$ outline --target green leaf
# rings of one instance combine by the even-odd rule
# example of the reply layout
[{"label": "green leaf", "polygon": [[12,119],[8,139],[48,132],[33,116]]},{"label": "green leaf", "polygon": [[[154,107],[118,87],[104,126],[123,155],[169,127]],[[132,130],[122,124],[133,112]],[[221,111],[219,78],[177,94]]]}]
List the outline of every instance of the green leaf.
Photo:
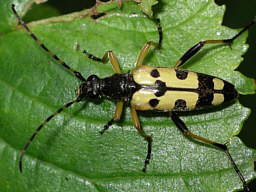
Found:
[{"label": "green leaf", "polygon": [[60,11],[57,9],[47,4],[43,4],[39,6],[33,6],[36,4],[33,4],[29,10],[23,18],[23,19],[25,23],[28,21],[33,21],[46,18],[52,17],[56,16],[61,15]]},{"label": "green leaf", "polygon": [[[121,121],[113,125],[103,136],[98,133],[113,116],[116,102],[109,100],[86,100],[64,111],[45,126],[30,145],[23,159],[23,173],[19,173],[18,162],[20,153],[28,139],[44,120],[62,106],[75,98],[75,89],[81,82],[72,74],[61,66],[38,45],[23,28],[14,28],[17,21],[11,11],[11,2],[7,1],[0,4],[1,13],[7,22],[1,23],[0,46],[0,102],[0,191],[183,191],[231,191],[242,188],[242,184],[224,152],[184,136],[175,126],[167,114],[154,112],[139,112],[140,120],[145,132],[153,135],[152,158],[146,173],[142,172],[147,149],[147,144],[131,124],[129,105],[125,108]],[[158,41],[157,24],[143,14],[134,2],[123,3],[122,8],[110,11],[95,21],[88,17],[76,18],[81,12],[28,24],[31,29],[40,40],[70,66],[80,72],[86,77],[93,74],[103,77],[113,74],[110,63],[103,64],[90,60],[82,53],[84,49],[100,57],[108,50],[112,50],[118,59],[123,73],[133,69],[140,50],[147,41]],[[201,40],[212,39],[221,39],[231,37],[239,31],[220,26],[225,9],[214,4],[213,0],[197,0],[175,1],[163,0],[157,7],[157,18],[160,18],[163,29],[163,47],[161,51],[151,49],[143,64],[154,66],[172,67],[185,51]],[[256,174],[253,170],[253,161],[256,157],[256,151],[245,146],[235,135],[239,133],[242,125],[250,112],[237,101],[230,105],[211,110],[180,114],[181,118],[193,133],[221,143],[227,142],[232,156],[246,180],[254,179]],[[235,84],[241,94],[253,93],[255,88],[252,80],[233,70],[238,66],[247,47],[245,43],[246,33],[235,41],[231,49],[225,45],[209,45],[189,61],[183,68],[217,76]],[[15,5],[20,14],[29,1],[21,2]]]},{"label": "green leaf", "polygon": [[152,17],[153,15],[152,6],[157,4],[159,2],[156,0],[141,0],[140,5],[141,10],[148,15],[150,16],[148,17]]},{"label": "green leaf", "polygon": [[108,3],[102,2],[97,2],[99,3],[95,5],[95,7],[98,13],[104,13],[109,11],[113,9],[116,9],[119,5],[120,4],[116,1],[112,1],[114,2],[106,2]]}]

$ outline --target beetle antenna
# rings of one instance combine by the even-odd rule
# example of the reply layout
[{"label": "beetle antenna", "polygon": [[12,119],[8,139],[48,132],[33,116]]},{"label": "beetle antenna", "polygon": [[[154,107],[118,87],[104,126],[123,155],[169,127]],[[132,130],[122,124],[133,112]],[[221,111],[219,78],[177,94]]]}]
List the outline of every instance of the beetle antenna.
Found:
[{"label": "beetle antenna", "polygon": [[12,10],[17,18],[18,18],[19,21],[27,31],[34,40],[49,54],[56,60],[64,67],[70,71],[75,74],[76,77],[83,81],[85,81],[85,79],[81,74],[81,73],[69,67],[66,63],[61,60],[53,53],[40,41],[39,40],[32,32],[21,18],[17,13],[15,9],[15,5],[13,3],[12,5]]},{"label": "beetle antenna", "polygon": [[19,167],[21,173],[22,171],[22,160],[25,152],[29,145],[32,141],[34,138],[45,124],[50,121],[53,117],[60,113],[65,109],[69,107],[73,104],[78,102],[82,100],[83,97],[81,96],[79,97],[76,98],[78,99],[71,101],[73,102],[70,102],[65,105],[58,110],[47,118],[36,130],[33,134],[29,139],[22,151],[19,159]]}]

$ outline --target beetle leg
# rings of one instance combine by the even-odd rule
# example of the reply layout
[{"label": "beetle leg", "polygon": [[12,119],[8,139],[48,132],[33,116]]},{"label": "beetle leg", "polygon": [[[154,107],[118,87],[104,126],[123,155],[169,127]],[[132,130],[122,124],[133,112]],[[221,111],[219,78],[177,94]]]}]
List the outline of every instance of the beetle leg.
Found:
[{"label": "beetle leg", "polygon": [[132,106],[129,108],[131,109],[131,113],[132,121],[134,126],[138,131],[144,138],[148,143],[148,150],[144,165],[144,169],[143,167],[142,171],[145,172],[148,164],[149,164],[151,156],[152,141],[152,137],[148,135],[140,128],[140,124],[139,119],[137,115],[137,113],[134,107]]},{"label": "beetle leg", "polygon": [[[140,66],[150,47],[152,45],[159,49],[161,48],[162,38],[162,28],[160,23],[160,19],[156,19],[158,23],[158,30],[159,38],[159,42],[157,43],[150,41],[145,44],[140,53],[137,61],[136,66]],[[100,58],[89,53],[85,50],[84,49],[83,53],[89,56],[87,57],[90,58],[90,59],[104,63],[106,61],[107,57],[109,58],[113,68],[115,72],[115,73],[120,74],[121,72],[118,62],[112,51],[107,51],[102,58]]]},{"label": "beetle leg", "polygon": [[88,55],[88,58],[93,60],[96,61],[104,63],[105,63],[108,57],[110,61],[113,69],[115,73],[120,74],[121,74],[121,70],[120,69],[119,64],[113,52],[111,51],[107,51],[102,58],[97,57],[89,53],[85,50],[82,52],[87,55]]},{"label": "beetle leg", "polygon": [[152,45],[156,47],[158,47],[158,43],[152,42],[154,41],[150,41],[146,43],[141,50],[136,63],[136,67],[137,67],[141,66],[144,59],[146,55],[149,50],[150,46]]},{"label": "beetle leg", "polygon": [[174,123],[181,132],[188,136],[201,141],[208,144],[213,145],[221,149],[226,153],[234,168],[239,177],[243,184],[244,188],[248,191],[250,191],[246,182],[240,171],[237,166],[230,154],[228,149],[227,148],[226,144],[222,144],[214,142],[205,138],[201,137],[190,132],[182,120],[178,117],[176,113],[172,112],[170,112],[170,115]]},{"label": "beetle leg", "polygon": [[114,116],[105,126],[104,124],[104,128],[99,132],[102,134],[113,124],[113,122],[119,121],[120,118],[122,113],[123,107],[123,101],[119,101],[117,104]]},{"label": "beetle leg", "polygon": [[142,65],[143,60],[145,57],[151,45],[152,45],[157,48],[159,49],[161,48],[162,40],[162,28],[160,23],[160,19],[156,19],[158,23],[158,29],[159,39],[158,43],[151,41],[147,42],[143,47],[142,50],[141,50],[136,63],[136,67],[138,67]]},{"label": "beetle leg", "polygon": [[256,23],[256,18],[255,18],[246,26],[237,34],[231,38],[230,39],[216,40],[211,40],[201,41],[189,49],[176,63],[174,67],[175,68],[180,68],[183,64],[200,50],[206,44],[213,44],[222,43],[226,43],[230,45],[231,45],[236,38],[237,38],[245,31],[255,23]]},{"label": "beetle leg", "polygon": [[162,27],[160,21],[160,19],[156,19],[158,23],[158,31],[159,37],[158,48],[161,49],[162,43],[162,37],[163,39],[162,31]]}]

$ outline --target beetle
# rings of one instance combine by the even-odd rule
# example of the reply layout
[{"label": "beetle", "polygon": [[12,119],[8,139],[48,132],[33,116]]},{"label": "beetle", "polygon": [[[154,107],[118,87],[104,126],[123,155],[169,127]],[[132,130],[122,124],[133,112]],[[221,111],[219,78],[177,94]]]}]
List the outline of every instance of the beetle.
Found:
[{"label": "beetle", "polygon": [[31,31],[17,13],[15,9],[15,5],[12,5],[12,10],[19,21],[35,41],[48,53],[64,67],[75,75],[82,82],[76,90],[76,99],[66,104],[50,116],[40,125],[29,139],[22,151],[19,160],[19,168],[22,173],[22,160],[25,152],[31,142],[41,129],[55,116],[60,113],[65,109],[76,103],[80,102],[85,98],[97,99],[100,97],[107,97],[116,100],[117,104],[114,116],[104,127],[100,132],[102,134],[115,122],[120,119],[123,109],[124,102],[130,103],[130,107],[132,122],[134,126],[143,138],[147,141],[148,147],[147,153],[142,171],[145,172],[151,157],[152,137],[146,134],[141,128],[137,112],[138,111],[154,110],[159,111],[169,112],[172,120],[179,130],[184,134],[192,138],[214,146],[224,151],[228,157],[243,184],[244,188],[248,191],[250,191],[247,183],[230,154],[226,144],[218,143],[199,136],[192,133],[185,124],[179,117],[176,112],[200,110],[221,105],[221,104],[230,102],[238,98],[238,93],[233,84],[230,83],[217,77],[182,69],[183,64],[199,51],[207,44],[227,44],[231,45],[233,41],[256,22],[256,17],[237,34],[233,37],[229,39],[200,41],[188,50],[176,63],[173,68],[159,67],[154,67],[142,65],[143,60],[152,45],[160,50],[162,42],[162,28],[158,18],[158,30],[159,40],[157,43],[152,41],[147,42],[142,49],[137,59],[136,66],[132,72],[122,73],[121,72],[117,59],[112,51],[107,51],[102,58],[97,57],[89,53],[85,49],[83,53],[87,55],[92,60],[104,63],[108,58],[115,73],[112,76],[101,78],[95,75],[91,75],[86,80],[81,73],[69,67],[65,62],[60,59],[43,44]]}]

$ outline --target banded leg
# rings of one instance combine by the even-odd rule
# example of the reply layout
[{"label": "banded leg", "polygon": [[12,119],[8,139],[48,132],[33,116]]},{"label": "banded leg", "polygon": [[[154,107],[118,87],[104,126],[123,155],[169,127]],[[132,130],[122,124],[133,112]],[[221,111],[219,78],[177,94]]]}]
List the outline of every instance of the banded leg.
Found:
[{"label": "banded leg", "polygon": [[13,3],[12,5],[12,10],[17,18],[18,18],[19,21],[27,31],[30,35],[43,49],[44,50],[49,54],[56,60],[64,67],[70,71],[75,74],[76,77],[83,81],[85,81],[85,78],[80,74],[81,73],[71,68],[64,62],[57,57],[57,55],[56,55],[49,50],[43,43],[39,41],[37,37],[35,36],[24,22],[17,13],[15,9],[15,5]]},{"label": "banded leg", "polygon": [[157,48],[159,49],[161,48],[162,40],[162,28],[160,24],[160,19],[157,19],[158,25],[158,27],[159,41],[160,42],[156,43],[152,41],[147,42],[143,47],[142,50],[141,50],[136,63],[136,67],[137,67],[141,66],[144,59],[146,55],[149,50],[150,46],[152,45]]},{"label": "banded leg", "polygon": [[120,118],[122,113],[123,107],[123,101],[119,101],[117,104],[114,116],[105,126],[104,124],[104,128],[99,132],[102,134],[113,124],[113,122],[119,121]]},{"label": "banded leg", "polygon": [[237,38],[250,27],[255,23],[256,23],[256,18],[255,18],[246,26],[237,34],[233,37],[229,39],[219,40],[210,40],[202,41],[198,43],[189,49],[177,62],[174,67],[175,68],[179,68],[189,59],[194,55],[202,48],[207,44],[212,44],[225,43],[231,45],[236,38]]},{"label": "banded leg", "polygon": [[132,120],[134,126],[138,131],[144,138],[148,143],[148,150],[146,158],[144,164],[144,169],[143,167],[142,171],[145,172],[148,164],[149,164],[151,156],[152,142],[152,137],[148,135],[140,128],[140,124],[139,119],[137,115],[137,113],[134,107],[132,106],[130,107]]},{"label": "banded leg", "polygon": [[53,117],[60,113],[65,109],[69,107],[73,104],[78,102],[82,100],[82,97],[78,97],[75,101],[74,99],[73,101],[68,103],[62,107],[50,116],[40,125],[29,139],[22,151],[19,159],[19,168],[21,173],[22,171],[22,160],[25,152],[29,145],[32,141],[34,138],[45,124],[50,121]]},{"label": "banded leg", "polygon": [[222,144],[218,143],[212,141],[199,136],[195,135],[189,131],[185,124],[184,123],[174,112],[170,112],[170,115],[174,123],[181,132],[188,136],[201,141],[208,144],[213,145],[224,151],[227,155],[230,161],[243,184],[245,190],[250,191],[250,190],[245,180],[237,166],[229,152],[229,151],[227,148],[226,144]]},{"label": "banded leg", "polygon": [[82,52],[87,55],[88,55],[88,58],[93,60],[96,61],[100,62],[105,63],[107,58],[109,58],[110,61],[113,69],[115,73],[120,74],[121,74],[121,70],[120,69],[119,64],[113,52],[111,51],[107,51],[102,58],[97,57],[89,53],[85,50]]}]

